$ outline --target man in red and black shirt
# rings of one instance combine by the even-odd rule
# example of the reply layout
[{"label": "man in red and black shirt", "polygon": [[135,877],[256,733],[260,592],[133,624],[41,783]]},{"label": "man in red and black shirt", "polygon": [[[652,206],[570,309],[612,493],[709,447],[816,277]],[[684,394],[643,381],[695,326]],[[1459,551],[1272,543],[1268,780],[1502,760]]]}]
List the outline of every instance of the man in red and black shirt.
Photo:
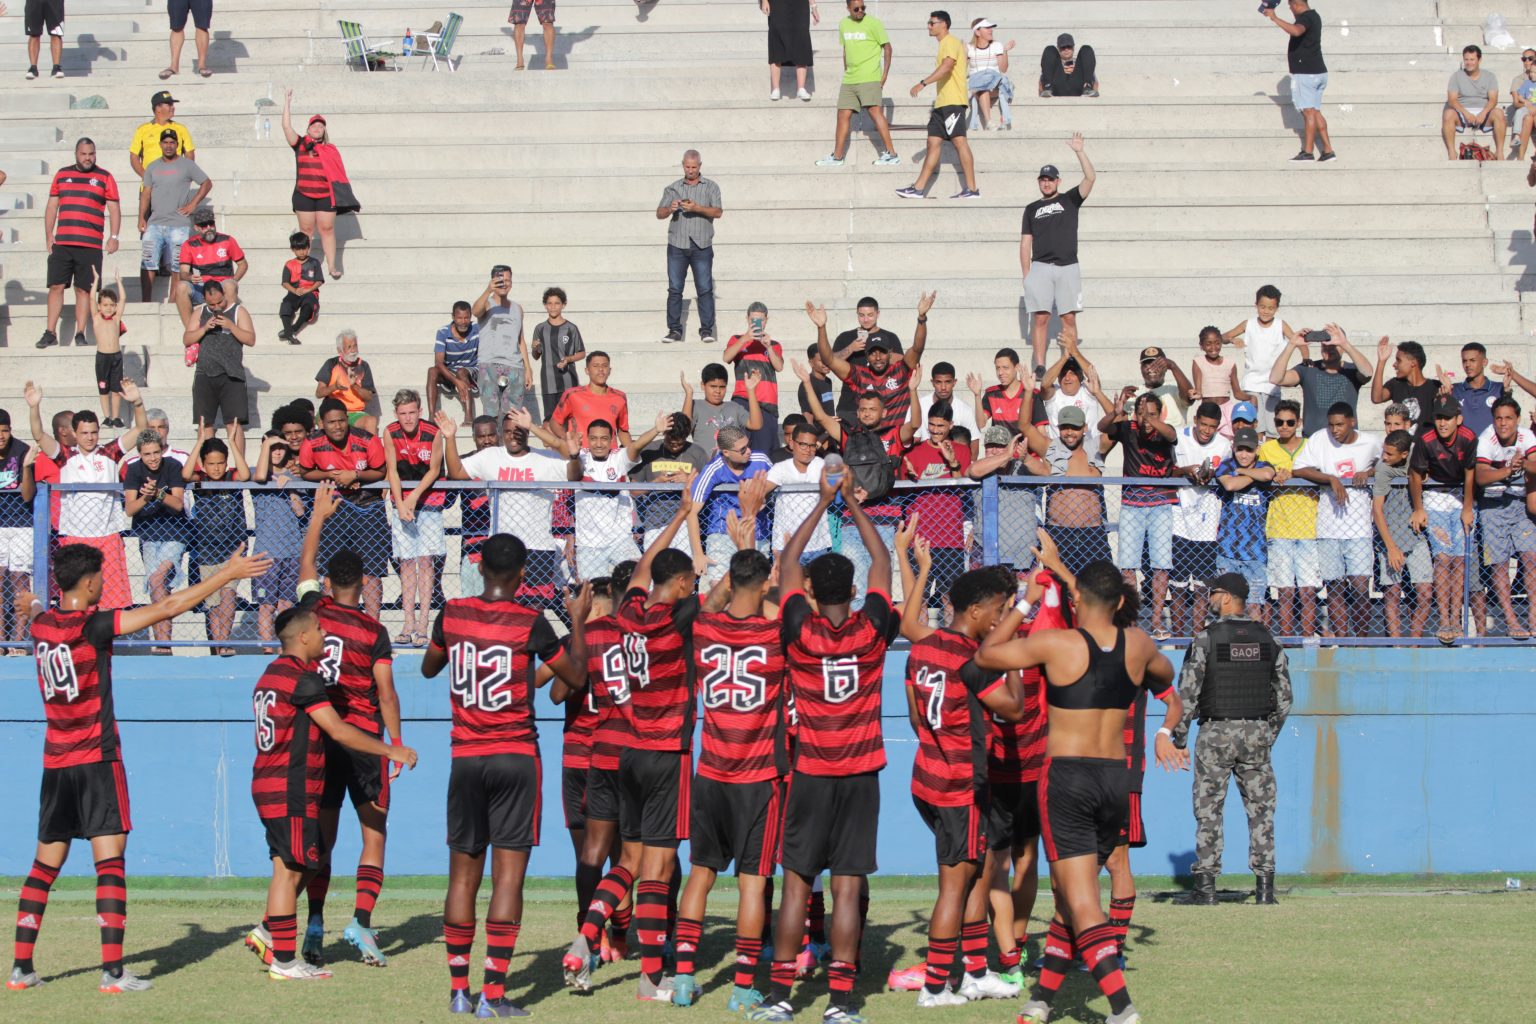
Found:
[{"label": "man in red and black shirt", "polygon": [[51,887],[65,861],[73,839],[89,840],[97,869],[96,909],[101,932],[102,960],[101,991],[114,993],[147,990],[151,984],[123,970],[122,949],[126,912],[125,848],[131,825],[128,790],[114,708],[111,668],[113,639],[176,617],[238,580],[258,576],[272,566],[271,560],[234,554],[216,575],[151,605],[128,610],[98,610],[103,591],[103,552],[83,544],[65,544],[53,555],[54,579],[60,593],[59,608],[46,611],[43,600],[17,593],[16,611],[28,610],[46,722],[37,847],[34,862],[21,889],[15,938],[15,959],[7,988],[24,989],[42,984],[33,964],[33,951]]},{"label": "man in red and black shirt", "polygon": [[[828,1013],[852,1014],[852,989],[861,936],[861,897],[867,876],[874,872],[880,796],[878,773],[886,764],[881,725],[881,690],[885,653],[899,626],[890,602],[890,557],[868,515],[854,499],[851,473],[832,480],[824,472],[817,505],[786,544],[780,563],[784,649],[798,725],[796,754],[783,823],[784,890],[776,924],[770,993],[761,1012],[767,1019],[790,1020],[790,997],[805,924],[804,911],[815,876],[830,869],[833,898],[832,957],[828,971],[831,998]],[[867,594],[861,611],[853,611],[853,562],[841,554],[823,554],[803,570],[799,561],[816,526],[840,489],[870,558]]]},{"label": "man in red and black shirt", "polygon": [[536,657],[567,685],[580,684],[586,665],[585,622],[590,588],[571,603],[572,623],[568,646],[562,645],[545,613],[515,602],[528,550],[511,534],[495,534],[484,543],[481,561],[486,591],[479,597],[448,600],[435,622],[421,671],[428,679],[449,668],[452,708],[451,742],[453,757],[448,796],[449,889],[444,911],[444,935],[449,959],[451,1012],[471,1012],[468,991],[469,956],[474,937],[475,903],[485,865],[486,848],[492,848],[492,893],[488,915],[484,981],[476,1014],[481,1017],[525,1015],[505,1000],[504,987],[522,916],[523,881],[531,848],[539,843],[541,769],[532,702]]},{"label": "man in red and black shirt", "polygon": [[1030,411],[1029,421],[1035,426],[1044,427],[1049,421],[1039,390],[1033,390],[1019,374],[1020,364],[1018,354],[1014,349],[1005,347],[997,352],[993,362],[999,384],[990,386],[978,394],[981,378],[975,377],[969,382],[976,399],[976,420],[984,427],[990,424],[1003,425],[1012,431],[1023,429],[1023,410],[1027,407]]},{"label": "man in red and black shirt", "polygon": [[390,553],[390,528],[382,491],[363,487],[380,481],[385,477],[385,454],[378,436],[350,425],[347,408],[336,398],[325,398],[317,411],[320,428],[304,441],[299,452],[299,465],[305,480],[313,482],[331,481],[344,500],[321,537],[318,563],[327,565],[335,553],[345,548],[355,551],[363,560],[363,604],[369,615],[377,620],[382,597],[382,576],[387,573]]},{"label": "man in red and black shirt", "polygon": [[[1024,717],[1022,686],[1016,676],[983,671],[971,660],[982,639],[993,629],[1016,591],[1016,580],[1009,568],[993,567],[966,572],[948,588],[954,616],[950,627],[936,630],[927,625],[922,601],[914,596],[922,593],[934,563],[928,545],[920,540],[916,552],[919,570],[915,583],[909,568],[902,566],[904,589],[912,595],[903,608],[902,633],[912,644],[907,663],[906,686],[909,717],[918,741],[911,786],[917,812],[934,835],[939,872],[939,893],[930,922],[924,986],[917,999],[920,1008],[954,1005],[986,998],[1014,998],[1020,986],[987,970],[989,884],[978,884],[986,847],[990,800],[987,765],[987,736],[992,715],[1012,723]],[[964,976],[957,992],[949,991],[949,978],[958,953],[963,957]]]},{"label": "man in red and black shirt", "polygon": [[326,653],[326,635],[314,608],[303,604],[282,611],[274,625],[283,650],[258,680],[253,693],[256,754],[252,779],[252,797],[265,829],[273,870],[263,922],[246,936],[246,944],[269,965],[269,977],[275,980],[320,980],[332,974],[295,956],[297,931],[296,916],[297,894],[317,871],[329,870],[329,849],[321,832],[320,807],[326,782],[326,738],[357,754],[389,759],[413,767],[418,757],[409,747],[390,746],[345,721],[330,700],[316,662]]},{"label": "man in red and black shirt", "polygon": [[74,286],[76,310],[76,345],[87,345],[83,326],[92,322],[91,290],[93,281],[101,275],[103,240],[110,222],[110,236],[105,239],[105,253],[112,254],[118,250],[121,211],[118,188],[112,174],[96,165],[96,145],[88,138],[81,138],[75,146],[75,163],[58,171],[53,178],[44,217],[48,291],[46,328],[35,347],[46,348],[58,343],[56,331],[62,310],[65,287]]},{"label": "man in red and black shirt", "polygon": [[894,441],[908,416],[911,400],[909,380],[919,368],[926,341],[927,316],[937,293],[920,293],[917,323],[910,349],[893,360],[878,335],[872,335],[866,343],[866,365],[856,366],[834,353],[826,331],[827,317],[825,307],[806,302],[806,312],[818,331],[817,346],[822,359],[835,375],[859,396],[872,391],[881,397],[883,408],[879,429],[887,441]]},{"label": "man in red and black shirt", "polygon": [[[331,593],[326,595],[317,561],[322,529],[340,503],[333,488],[325,484],[317,491],[301,554],[296,597],[318,614],[325,635],[323,655],[316,669],[326,683],[330,701],[345,722],[377,738],[387,729],[392,745],[402,745],[399,701],[393,682],[391,645],[385,627],[359,607],[362,578],[361,558],[347,548],[333,554],[323,570]],[[360,826],[362,845],[356,876],[356,894],[353,918],[343,932],[343,939],[359,950],[365,963],[383,967],[387,962],[375,939],[371,919],[384,881],[385,843],[391,781],[399,773],[383,758],[353,752],[330,740],[325,745],[325,785],[319,808],[323,849],[334,847],[343,799],[349,796]],[[331,876],[329,862],[308,881],[308,919],[302,953],[311,964],[320,962],[324,933],[323,912]]]},{"label": "man in red and black shirt", "polygon": [[232,305],[238,301],[238,283],[248,271],[248,265],[243,250],[233,237],[217,231],[215,213],[211,207],[201,207],[191,214],[193,233],[182,245],[179,255],[179,268],[174,300],[186,326],[190,326],[193,308],[205,302],[204,287],[208,282],[217,280],[223,284],[227,301]]},{"label": "man in red and black shirt", "polygon": [[[1463,425],[1460,405],[1454,398],[1442,395],[1433,408],[1433,427],[1418,434],[1409,459],[1409,493],[1413,508],[1411,523],[1415,530],[1427,532],[1433,559],[1435,593],[1441,624],[1438,636],[1443,643],[1450,643],[1461,634],[1461,599],[1466,562],[1466,539],[1475,525],[1475,482],[1477,437]],[[1474,585],[1478,598],[1482,598],[1481,587]],[[1426,494],[1425,481],[1431,485]]]},{"label": "man in red and black shirt", "polygon": [[[966,570],[968,538],[966,528],[971,518],[967,513],[968,493],[962,489],[923,489],[912,495],[906,512],[918,522],[917,535],[928,542],[935,567],[928,584],[927,608],[941,610],[948,587]],[[970,444],[952,444],[950,437],[954,415],[950,402],[938,398],[927,411],[926,436],[906,450],[902,458],[901,479],[927,483],[966,478],[972,459]],[[902,429],[903,441],[908,441],[922,427],[920,403],[913,402],[912,417]]]},{"label": "man in red and black shirt", "polygon": [[692,1005],[698,998],[698,985],[693,976],[709,892],[718,874],[735,862],[738,892],[735,982],[728,1010],[749,1010],[756,1001],[754,979],[766,921],[765,893],[767,881],[775,872],[788,764],[787,725],[783,695],[784,661],[780,622],[763,613],[773,567],[770,558],[751,548],[733,554],[728,573],[730,600],[724,611],[703,613],[693,627],[693,659],[700,681],[703,710],[702,745],[692,799],[690,827],[691,870],[680,900],[675,938],[677,965],[672,985],[675,1005]]},{"label": "man in red and black shirt", "polygon": [[[1128,586],[1136,587],[1144,549],[1152,571],[1151,600],[1151,624],[1153,639],[1165,639],[1168,634],[1162,623],[1172,561],[1173,508],[1179,502],[1176,488],[1130,484],[1123,489],[1117,564]],[[1177,434],[1165,420],[1163,406],[1154,392],[1137,393],[1129,386],[1117,395],[1111,412],[1098,421],[1099,432],[1123,447],[1123,476],[1162,479],[1173,475],[1176,469],[1175,452]]]}]

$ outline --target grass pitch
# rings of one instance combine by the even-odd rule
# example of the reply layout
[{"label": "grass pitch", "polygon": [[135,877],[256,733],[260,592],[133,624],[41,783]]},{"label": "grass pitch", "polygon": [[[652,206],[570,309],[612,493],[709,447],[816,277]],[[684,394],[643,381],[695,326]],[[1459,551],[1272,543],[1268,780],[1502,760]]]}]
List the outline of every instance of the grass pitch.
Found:
[{"label": "grass pitch", "polygon": [[[1536,973],[1530,969],[1536,905],[1529,892],[1505,893],[1503,876],[1281,881],[1281,906],[1266,909],[1234,901],[1248,878],[1237,876],[1225,904],[1215,909],[1178,905],[1169,879],[1143,879],[1130,941],[1129,988],[1147,1023],[1490,1022],[1521,1019],[1536,1001]],[[96,992],[99,952],[91,879],[62,879],[55,888],[38,945],[37,963],[48,985],[29,992],[0,992],[0,1019],[7,1024],[94,1021],[154,1024],[213,1021],[409,1022],[446,1020],[447,977],[440,931],[442,878],[389,877],[375,917],[390,964],[385,970],[365,968],[338,935],[350,912],[351,879],[334,879],[326,953],[334,958],[335,978],[310,984],[272,984],[240,939],[261,914],[264,881],[131,878],[126,963],[156,983],[151,993],[110,997]],[[567,880],[532,880],[507,995],[545,1021],[621,1024],[667,1017],[725,1021],[733,964],[734,891],[724,882],[712,900],[698,972],[705,999],[689,1011],[634,1001],[637,959],[600,969],[592,995],[578,997],[562,988],[559,959],[573,931],[574,899]],[[1018,1004],[996,1001],[920,1013],[913,994],[883,992],[887,970],[919,960],[933,889],[923,878],[876,878],[858,992],[871,1024],[1011,1022]],[[1087,974],[1068,977],[1052,1021],[1101,1023],[1108,1008]],[[827,1001],[824,971],[796,988],[797,1018],[814,1024]],[[20,879],[3,878],[0,893],[13,907]],[[475,946],[472,990],[478,991],[483,927]],[[759,987],[767,987],[767,963],[759,968]]]}]

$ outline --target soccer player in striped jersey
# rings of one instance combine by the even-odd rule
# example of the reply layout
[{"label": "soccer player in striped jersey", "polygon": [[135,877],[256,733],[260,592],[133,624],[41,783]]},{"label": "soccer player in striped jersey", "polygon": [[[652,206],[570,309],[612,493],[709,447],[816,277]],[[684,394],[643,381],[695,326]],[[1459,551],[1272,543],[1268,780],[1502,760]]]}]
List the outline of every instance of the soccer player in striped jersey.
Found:
[{"label": "soccer player in striped jersey", "polygon": [[438,615],[422,667],[423,676],[434,678],[446,667],[450,674],[453,754],[447,809],[450,868],[443,924],[450,976],[450,1013],[471,1013],[468,991],[469,956],[475,932],[475,903],[484,872],[487,846],[492,850],[492,892],[486,924],[487,942],[482,991],[474,1011],[478,1017],[519,1017],[528,1015],[504,997],[506,974],[520,928],[524,877],[531,848],[538,844],[541,809],[541,768],[532,703],[537,657],[568,685],[580,685],[586,670],[585,623],[592,596],[588,585],[566,600],[572,624],[567,644],[562,645],[545,613],[516,602],[528,551],[521,540],[507,533],[490,536],[482,550],[481,570],[486,586],[482,596],[449,600]]},{"label": "soccer player in striped jersey", "polygon": [[[901,633],[911,644],[906,671],[908,715],[919,743],[911,783],[914,806],[934,835],[939,871],[939,889],[929,926],[925,984],[916,1001],[920,1008],[960,1005],[973,1000],[1017,997],[1020,988],[988,970],[988,884],[978,884],[986,849],[990,799],[987,770],[988,724],[993,715],[1011,723],[1024,717],[1022,686],[1017,676],[983,671],[971,659],[1016,592],[1016,580],[1010,568],[996,566],[964,572],[947,589],[953,614],[951,626],[937,630],[927,625],[923,596],[934,561],[929,542],[917,534],[918,513],[914,513],[896,539],[905,600]],[[963,974],[957,992],[948,987],[957,952],[963,959]],[[910,547],[919,568],[914,582],[907,553]]]},{"label": "soccer player in striped jersey", "polygon": [[[834,476],[824,469],[817,504],[785,545],[780,566],[783,598],[781,620],[787,669],[798,718],[798,740],[783,824],[783,893],[775,927],[770,991],[764,1004],[748,1013],[748,1020],[792,1021],[791,995],[813,877],[830,869],[833,900],[832,959],[828,968],[830,999],[824,1022],[858,1022],[851,1000],[860,943],[860,903],[866,877],[877,869],[875,852],[879,813],[879,772],[885,764],[880,712],[885,653],[899,626],[888,595],[891,581],[890,556],[870,518],[854,497],[851,472]],[[853,611],[853,563],[842,554],[822,554],[802,570],[800,559],[814,530],[840,490],[870,559],[867,596],[861,611]]]},{"label": "soccer player in striped jersey", "polygon": [[274,625],[283,650],[260,677],[253,692],[256,756],[253,769],[252,796],[266,833],[273,869],[263,922],[246,936],[245,944],[269,964],[268,977],[275,981],[315,981],[331,977],[331,972],[297,957],[297,896],[314,873],[326,867],[330,855],[322,837],[319,815],[328,759],[324,739],[330,739],[347,750],[415,767],[418,755],[409,747],[386,745],[376,737],[346,722],[331,702],[325,681],[316,669],[326,649],[327,635],[314,608],[302,603],[280,613]]},{"label": "soccer player in striped jersey", "polygon": [[[325,681],[332,705],[346,722],[376,737],[387,731],[393,745],[402,745],[399,702],[393,681],[391,644],[385,627],[363,610],[364,560],[350,547],[339,547],[327,561],[324,581],[331,593],[325,594],[316,562],[324,528],[339,506],[341,498],[329,482],[315,490],[312,511],[301,553],[297,598],[315,610],[325,634],[325,647],[316,669]],[[326,777],[320,804],[321,838],[326,852],[334,848],[343,800],[349,797],[358,818],[362,847],[357,868],[354,912],[342,938],[358,950],[365,964],[382,967],[388,962],[379,947],[371,919],[383,884],[390,786],[400,770],[381,757],[353,752],[327,739],[325,746]],[[332,875],[329,859],[307,881],[308,917],[302,950],[306,962],[323,965],[324,907]]]},{"label": "soccer player in striped jersey", "polygon": [[[681,898],[675,936],[676,974],[672,983],[674,1004],[687,1007],[698,1000],[699,990],[694,973],[708,896],[718,874],[735,862],[738,894],[734,988],[726,1009],[734,1013],[758,1007],[763,998],[753,983],[767,917],[768,882],[775,873],[788,765],[787,722],[783,691],[784,657],[777,609],[764,607],[774,566],[768,557],[755,549],[755,512],[738,518],[732,511],[727,520],[738,549],[730,561],[725,584],[729,597],[724,611],[704,611],[693,626],[693,656],[703,704],[702,745],[690,810],[690,872]],[[767,481],[757,478],[743,483],[743,507],[758,507]],[[760,493],[749,500],[748,489]]]},{"label": "soccer player in striped jersey", "polygon": [[236,552],[216,575],[150,605],[134,609],[98,610],[103,590],[103,553],[84,544],[65,544],[53,554],[54,581],[61,595],[57,609],[46,609],[43,600],[26,593],[15,593],[15,610],[29,618],[46,721],[37,846],[33,863],[21,889],[16,924],[14,962],[6,987],[18,991],[43,984],[33,962],[33,953],[51,889],[75,839],[89,840],[97,870],[96,907],[102,951],[101,992],[118,993],[148,990],[152,983],[124,970],[122,952],[126,915],[125,851],[131,820],[128,790],[114,708],[111,668],[113,639],[177,617],[237,580],[259,576],[271,567],[271,559]]}]

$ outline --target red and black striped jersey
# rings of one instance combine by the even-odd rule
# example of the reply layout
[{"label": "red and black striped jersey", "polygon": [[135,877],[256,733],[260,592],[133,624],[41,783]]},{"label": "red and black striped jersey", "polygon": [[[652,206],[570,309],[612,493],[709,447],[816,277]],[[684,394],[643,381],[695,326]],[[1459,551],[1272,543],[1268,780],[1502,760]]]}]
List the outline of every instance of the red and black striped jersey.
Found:
[{"label": "red and black striped jersey", "polygon": [[373,669],[378,662],[392,662],[392,649],[389,635],[384,627],[360,608],[343,604],[328,595],[312,601],[325,635],[325,652],[316,669],[328,685],[330,698],[337,711],[348,723],[378,736],[382,730],[378,706],[378,694]]},{"label": "red and black striped jersey", "polygon": [[1016,431],[1023,404],[1028,399],[1031,403],[1031,423],[1037,427],[1046,425],[1049,421],[1047,412],[1038,392],[1022,384],[1017,394],[1009,395],[1005,386],[998,384],[986,388],[982,396],[982,404],[991,424],[1000,425]]},{"label": "red and black striped jersey", "polygon": [[839,626],[814,611],[804,593],[792,592],[781,604],[781,621],[786,663],[798,721],[795,770],[807,775],[838,777],[881,770],[886,764],[881,723],[881,692],[885,653],[900,624],[887,595],[871,589],[861,611],[854,612]]},{"label": "red and black striped jersey", "polygon": [[565,656],[563,646],[543,613],[512,601],[495,601],[477,597],[448,600],[433,625],[432,644],[447,654],[452,700],[452,726],[450,735],[453,758],[507,753],[538,756],[537,733],[530,696],[534,690],[535,657],[546,662]]},{"label": "red and black striped jersey", "polygon": [[882,417],[878,428],[884,440],[890,442],[898,440],[900,428],[910,415],[911,395],[908,385],[914,372],[901,357],[895,357],[890,363],[885,374],[877,374],[866,365],[853,364],[845,382],[846,386],[853,389],[856,395],[873,392],[880,396],[883,407]]},{"label": "red and black striped jersey", "polygon": [[[1127,765],[1131,775],[1131,792],[1140,793],[1143,785],[1146,755],[1145,720],[1149,690],[1146,685],[1137,689],[1137,695],[1129,710],[1123,732],[1123,741],[1126,747]],[[1151,695],[1166,702],[1173,687],[1170,683],[1160,691]]]},{"label": "red and black striped jersey", "polygon": [[[1038,780],[1044,768],[1048,722],[1045,683],[1041,668],[1033,667],[1021,671],[1025,716],[1018,722],[1006,722],[993,715],[989,731],[988,767],[989,781],[995,783],[1025,783]],[[1070,604],[1060,579],[1041,569],[1036,577],[1045,588],[1035,615],[1020,626],[1017,636],[1024,637],[1042,630],[1071,628],[1074,621]]]},{"label": "red and black striped jersey", "polygon": [[722,612],[701,614],[693,628],[694,660],[703,707],[702,747],[696,770],[700,776],[724,783],[752,783],[783,777],[788,771],[787,726],[783,696],[785,666],[780,623],[759,615],[740,619]]},{"label": "red and black striped jersey", "polygon": [[[562,768],[587,769],[590,765],[593,736],[596,728],[599,710],[590,679],[589,684],[580,694],[571,694],[563,704],[564,716],[562,739]],[[568,641],[565,647],[568,655]]]},{"label": "red and black striped jersey", "polygon": [[[433,449],[440,430],[424,419],[419,422],[414,434],[407,433],[400,423],[396,422],[387,427],[385,433],[386,441],[394,447],[396,460],[396,470],[404,488],[408,491],[425,478],[433,463]],[[446,493],[434,488],[427,491],[423,496],[418,507],[427,508],[441,508],[445,501]]]},{"label": "red and black striped jersey", "polygon": [[618,769],[620,752],[631,744],[633,734],[629,719],[621,707],[629,701],[629,684],[621,631],[614,616],[604,616],[587,623],[585,635],[588,654],[587,675],[588,685],[587,694],[596,708],[596,721],[593,732],[589,767],[613,771]]},{"label": "red and black striped jersey", "polygon": [[83,247],[98,250],[102,248],[105,235],[107,204],[119,202],[119,193],[114,176],[97,165],[87,170],[73,164],[56,172],[49,191],[49,198],[58,200],[54,244]]},{"label": "red and black striped jersey", "polygon": [[961,807],[978,803],[986,785],[988,713],[979,700],[1004,682],[1001,675],[978,668],[972,660],[980,642],[950,629],[941,629],[912,645],[907,661],[906,686],[914,694],[919,712],[918,748],[914,762],[911,789],[914,796],[936,807]]},{"label": "red and black striped jersey", "polygon": [[634,732],[629,744],[638,750],[691,751],[694,713],[694,667],[691,649],[691,633],[701,605],[696,596],[674,603],[658,603],[646,606],[647,591],[635,587],[627,591],[617,612],[629,690],[627,700],[618,703]]},{"label": "red and black striped jersey", "polygon": [[260,818],[316,817],[324,787],[325,747],[321,730],[309,714],[314,707],[329,704],[325,683],[313,664],[287,654],[272,661],[257,682],[253,694],[256,755],[253,769],[252,796]]},{"label": "red and black striped jersey", "polygon": [[46,718],[44,768],[57,768],[122,760],[112,693],[111,667],[113,638],[118,634],[119,611],[73,610],[50,609],[35,617],[31,627],[38,677]]},{"label": "red and black striped jersey", "polygon": [[319,199],[331,199],[332,194],[329,176],[325,172],[324,165],[317,151],[322,143],[318,143],[306,135],[293,145],[296,159],[296,178],[295,189],[303,196]]},{"label": "red and black striped jersey", "polygon": [[[376,435],[352,426],[347,437],[339,447],[321,430],[317,429],[300,445],[299,464],[302,470],[347,471],[384,470],[385,464],[382,443]],[[359,484],[340,491],[343,498],[358,504],[369,504],[382,500],[382,492],[375,490],[362,490]]]}]

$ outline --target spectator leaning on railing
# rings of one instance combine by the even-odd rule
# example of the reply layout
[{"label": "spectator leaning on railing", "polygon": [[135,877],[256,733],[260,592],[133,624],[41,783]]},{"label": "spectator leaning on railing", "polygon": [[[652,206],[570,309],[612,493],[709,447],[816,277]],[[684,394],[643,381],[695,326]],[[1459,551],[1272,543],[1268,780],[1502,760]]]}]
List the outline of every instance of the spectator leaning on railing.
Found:
[{"label": "spectator leaning on railing", "polygon": [[[152,428],[139,433],[136,443],[136,460],[125,465],[124,490],[124,510],[131,517],[133,532],[140,541],[145,590],[151,603],[163,600],[176,586],[183,573],[182,561],[187,552],[188,526],[185,514],[183,469],[186,463],[167,454],[161,434]],[[153,636],[161,645],[172,638],[170,619],[154,624]],[[169,654],[169,647],[155,647],[151,653]]]},{"label": "spectator leaning on railing", "polygon": [[1370,613],[1369,591],[1372,562],[1372,537],[1371,501],[1366,489],[1372,484],[1372,472],[1382,450],[1379,436],[1358,431],[1354,410],[1341,401],[1328,410],[1328,428],[1310,437],[1294,465],[1294,475],[1328,490],[1319,499],[1317,518],[1317,546],[1321,576],[1328,585],[1329,634],[1333,636],[1367,636]]},{"label": "spectator leaning on railing", "polygon": [[[692,502],[699,510],[699,531],[702,535],[702,554],[709,561],[702,573],[704,586],[712,586],[724,576],[729,562],[737,547],[727,530],[727,516],[731,513],[741,515],[742,507],[738,493],[723,491],[716,493],[716,488],[725,484],[738,484],[750,478],[768,473],[773,467],[766,454],[752,451],[746,432],[738,427],[726,426],[718,434],[718,452],[693,483],[691,494]],[[757,540],[759,549],[767,553],[769,548],[768,519],[765,511],[758,516]],[[695,548],[696,559],[701,550]]]},{"label": "spectator leaning on railing", "polygon": [[383,492],[365,487],[385,479],[385,455],[378,436],[350,425],[348,411],[341,401],[329,396],[319,406],[320,428],[301,446],[299,464],[305,480],[312,482],[331,481],[343,503],[325,525],[321,540],[319,564],[326,564],[334,553],[346,547],[361,556],[364,565],[363,600],[366,612],[377,620],[382,599],[382,577],[387,573],[390,553],[390,529]]},{"label": "spectator leaning on railing", "polygon": [[[1527,471],[1536,467],[1536,434],[1521,425],[1521,408],[1513,398],[1506,395],[1494,401],[1492,425],[1479,437],[1475,481],[1479,488],[1478,513],[1484,556],[1499,606],[1505,616],[1507,632],[1512,639],[1528,639],[1536,630],[1536,602],[1528,598],[1536,592],[1536,525],[1527,509]],[[1512,558],[1517,562],[1528,599],[1528,624],[1522,624],[1515,614],[1508,566]]]},{"label": "spectator leaning on railing", "polygon": [[1407,635],[1421,637],[1431,612],[1433,571],[1429,543],[1423,532],[1412,526],[1412,507],[1406,486],[1409,471],[1408,462],[1413,443],[1411,435],[1405,429],[1390,431],[1384,438],[1381,458],[1375,466],[1372,496],[1372,514],[1380,549],[1378,579],[1383,592],[1383,611],[1387,635],[1394,637],[1403,637],[1404,583],[1413,586],[1415,598],[1412,619]]},{"label": "spectator leaning on railing", "polygon": [[1449,397],[1439,399],[1433,409],[1434,428],[1421,434],[1416,440],[1410,460],[1409,493],[1413,505],[1412,524],[1416,530],[1427,532],[1433,561],[1435,595],[1440,614],[1439,640],[1450,644],[1463,630],[1453,617],[1461,610],[1466,566],[1467,538],[1472,534],[1476,519],[1474,503],[1477,438],[1462,423],[1460,405]]},{"label": "spectator leaning on railing", "polygon": [[[245,491],[237,489],[204,489],[201,485],[211,483],[243,483],[251,478],[245,461],[238,423],[229,423],[227,443],[200,429],[199,443],[193,457],[182,470],[183,480],[194,489],[193,551],[202,579],[212,579],[220,573],[234,556],[244,553],[246,541]],[[217,655],[232,656],[236,650],[226,645],[232,629],[237,609],[237,598],[232,581],[206,601],[208,634]]]},{"label": "spectator leaning on railing", "polygon": [[[703,471],[712,458],[711,453],[692,440],[693,428],[691,420],[683,413],[671,413],[658,418],[658,427],[663,417],[667,425],[658,431],[648,432],[636,439],[639,449],[635,454],[633,478],[636,482],[686,484],[692,475]],[[674,516],[680,499],[676,493],[643,491],[637,495],[637,510],[643,534],[643,549],[649,549]],[[671,548],[691,554],[691,542],[684,532],[680,531],[671,544]]]}]

